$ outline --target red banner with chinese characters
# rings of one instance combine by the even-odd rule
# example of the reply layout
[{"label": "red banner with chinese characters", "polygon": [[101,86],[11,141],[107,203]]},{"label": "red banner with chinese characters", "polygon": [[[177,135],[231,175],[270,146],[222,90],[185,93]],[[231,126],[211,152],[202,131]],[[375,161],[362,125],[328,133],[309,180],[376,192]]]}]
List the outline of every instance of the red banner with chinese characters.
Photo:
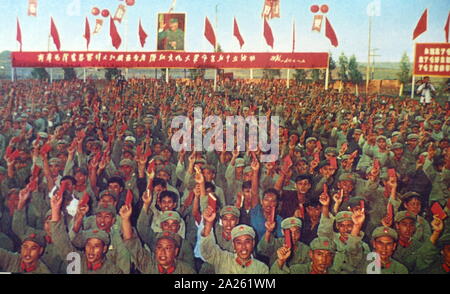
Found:
[{"label": "red banner with chinese characters", "polygon": [[12,67],[75,67],[98,68],[245,68],[249,69],[266,68],[272,68],[281,69],[285,68],[308,69],[325,69],[328,65],[328,53],[211,53],[189,52],[80,52],[12,52]]},{"label": "red banner with chinese characters", "polygon": [[450,43],[417,43],[415,50],[414,71],[414,75],[423,76],[450,77]]}]

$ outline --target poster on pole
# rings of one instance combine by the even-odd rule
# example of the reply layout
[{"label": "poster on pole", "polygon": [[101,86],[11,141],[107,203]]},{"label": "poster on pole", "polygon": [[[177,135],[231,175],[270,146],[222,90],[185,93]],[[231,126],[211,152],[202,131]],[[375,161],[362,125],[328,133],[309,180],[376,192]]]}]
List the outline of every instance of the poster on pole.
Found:
[{"label": "poster on pole", "polygon": [[158,13],[157,36],[157,51],[185,51],[186,20],[186,13]]},{"label": "poster on pole", "polygon": [[450,43],[417,43],[415,48],[414,69],[413,75],[417,76],[423,76],[446,77],[450,77]]}]

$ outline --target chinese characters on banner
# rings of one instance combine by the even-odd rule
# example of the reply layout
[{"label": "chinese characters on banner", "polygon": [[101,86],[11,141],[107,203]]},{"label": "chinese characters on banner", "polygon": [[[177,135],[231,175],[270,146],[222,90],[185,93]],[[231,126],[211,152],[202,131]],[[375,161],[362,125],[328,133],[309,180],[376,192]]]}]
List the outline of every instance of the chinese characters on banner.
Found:
[{"label": "chinese characters on banner", "polygon": [[265,0],[263,8],[262,17],[271,19],[274,18],[280,18],[280,0]]},{"label": "chinese characters on banner", "polygon": [[12,52],[12,67],[75,67],[108,68],[112,67],[121,68],[248,68],[275,68],[279,69],[288,68],[311,69],[323,69],[328,67],[328,53],[213,53],[191,52],[182,52],[171,51],[167,52]]},{"label": "chinese characters on banner", "polygon": [[417,43],[416,46],[415,52],[414,71],[414,75],[423,76],[431,76],[446,77],[450,77],[450,43]]}]

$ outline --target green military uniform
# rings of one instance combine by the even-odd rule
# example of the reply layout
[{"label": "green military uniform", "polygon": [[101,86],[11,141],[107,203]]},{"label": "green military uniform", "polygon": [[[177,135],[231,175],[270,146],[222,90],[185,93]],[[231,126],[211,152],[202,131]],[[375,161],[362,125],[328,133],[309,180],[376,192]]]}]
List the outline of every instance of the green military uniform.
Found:
[{"label": "green military uniform", "polygon": [[[52,239],[47,235],[45,231],[36,229],[29,226],[26,221],[25,209],[16,210],[13,216],[13,221],[12,228],[15,234],[23,241],[29,235],[34,234],[41,236],[42,238],[46,238],[47,242],[44,253],[41,257],[41,261],[47,266],[52,273],[59,274],[63,274],[65,269],[63,268],[64,262],[61,258],[57,249],[52,241]],[[49,210],[46,215],[47,216],[51,215]]]},{"label": "green military uniform", "polygon": [[[381,274],[408,274],[407,268],[402,264],[391,257],[389,265],[382,265],[380,271]],[[396,231],[391,228],[387,227],[379,226],[373,231],[372,236],[372,240],[376,240],[374,239],[385,236],[391,237],[395,241],[397,241],[398,235]],[[358,273],[363,274],[368,273],[369,266],[371,262],[367,260],[366,256],[362,256],[361,264],[358,268]]]},{"label": "green military uniform", "polygon": [[[164,272],[159,269],[157,262],[153,256],[152,252],[144,249],[140,241],[134,233],[132,238],[124,241],[125,245],[131,254],[135,262],[136,266],[141,273],[148,274],[159,274]],[[179,260],[175,259],[175,268],[169,273],[178,274],[196,274],[195,270],[189,265]],[[169,232],[158,233],[155,239],[155,243],[162,238],[169,238],[175,241],[175,242],[179,249],[179,245],[180,238],[179,236]]]},{"label": "green military uniform", "polygon": [[[153,217],[154,215],[152,209],[150,209],[146,212],[142,209],[137,222],[137,231],[142,241],[149,246],[151,250],[154,250],[156,243],[155,236],[155,232],[152,227],[152,222],[156,221]],[[180,251],[177,257],[177,260],[182,261],[192,267],[194,267],[194,258],[192,246],[186,240],[182,240],[180,246]],[[182,225],[184,222],[176,211],[167,211],[162,213],[159,220],[159,224],[167,220],[172,219],[177,220],[180,224],[180,228],[178,234],[182,239],[184,236],[181,231]]]},{"label": "green military uniform", "polygon": [[[272,234],[271,235],[268,243],[265,238],[262,238],[258,244],[257,248],[257,252],[262,255],[266,256],[270,258],[269,264],[273,264],[277,259],[277,249],[283,246],[284,242],[284,238],[274,238]],[[287,262],[287,266],[291,266],[295,264],[302,264],[310,262],[309,251],[310,250],[309,246],[299,241],[296,245],[295,249],[291,252],[291,256]],[[295,226],[301,228],[302,224],[301,220],[295,217],[291,217],[283,220],[281,224],[282,229],[288,229]]]},{"label": "green military uniform", "polygon": [[[17,273],[40,274],[49,274],[51,273],[47,266],[39,260],[34,268],[25,268],[25,266],[22,262],[20,254],[7,251],[4,249],[0,248],[0,271],[5,272]],[[32,234],[24,238],[24,242],[27,241],[31,241],[37,244],[41,247],[45,247],[45,239],[41,236],[34,234]]]},{"label": "green military uniform", "polygon": [[[354,273],[357,265],[359,263],[361,252],[359,245],[362,247],[362,254],[367,255],[370,251],[369,246],[360,240],[363,238],[364,233],[361,233],[362,237],[356,237],[349,235],[348,240],[345,242],[340,239],[340,234],[333,231],[333,226],[334,220],[330,213],[329,219],[322,214],[318,229],[318,237],[325,237],[335,242],[337,250],[334,260],[333,268],[338,272],[343,274],[346,273]],[[342,222],[348,220],[352,220],[352,213],[348,211],[341,211],[336,216],[336,223]]]},{"label": "green military uniform", "polygon": [[[295,264],[291,266],[284,264],[282,268],[280,268],[276,260],[270,270],[271,274],[312,274],[312,261],[302,264]],[[310,244],[311,250],[325,250],[330,251],[334,253],[336,252],[336,247],[333,241],[326,237],[318,237],[313,240]],[[328,274],[339,274],[340,272],[335,269],[335,263],[328,269]]]},{"label": "green military uniform", "polygon": [[[216,244],[212,231],[207,237],[201,237],[200,243],[202,256],[206,261],[214,266],[216,274],[269,274],[269,268],[263,263],[252,257],[248,265],[241,265],[236,261],[237,255],[233,253],[223,250]],[[255,238],[255,232],[251,227],[244,225],[240,225],[232,229],[232,238],[233,240],[238,237],[244,235],[249,235]]]},{"label": "green military uniform", "polygon": [[430,241],[421,252],[422,254],[420,258],[422,262],[416,271],[416,273],[423,274],[450,274],[450,266],[444,262],[444,257],[440,256],[440,252],[445,246],[450,244],[450,234],[447,233],[441,236],[436,245],[433,245]]},{"label": "green military uniform", "polygon": [[[61,257],[62,258],[66,259],[69,253],[75,252],[81,255],[81,274],[121,274],[122,272],[118,267],[106,258],[102,264],[100,268],[96,268],[96,269],[89,267],[86,257],[84,253],[79,251],[72,245],[64,224],[61,220],[57,222],[50,222],[51,233],[53,237],[53,241],[58,250]],[[106,246],[109,246],[110,241],[107,233],[103,231],[93,230],[84,234],[85,242],[90,238],[95,238],[103,241]]]},{"label": "green military uniform", "polygon": [[227,183],[225,197],[226,195],[226,204],[229,205],[234,205],[236,201],[237,193],[241,191],[242,189],[243,180],[242,179],[240,180],[236,179],[235,172],[235,168],[240,167],[244,167],[245,163],[243,158],[237,158],[235,161],[235,166],[231,165],[231,161],[227,167],[225,174],[225,178]]}]

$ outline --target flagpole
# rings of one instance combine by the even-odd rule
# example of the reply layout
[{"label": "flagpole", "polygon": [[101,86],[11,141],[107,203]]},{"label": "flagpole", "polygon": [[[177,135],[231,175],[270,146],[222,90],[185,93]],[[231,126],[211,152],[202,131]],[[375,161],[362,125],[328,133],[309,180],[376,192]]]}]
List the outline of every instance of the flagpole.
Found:
[{"label": "flagpole", "polygon": [[369,23],[368,42],[368,61],[366,71],[366,97],[369,93],[368,89],[369,89],[370,76],[371,58],[371,37],[372,21],[372,17],[373,16],[369,15]]},{"label": "flagpole", "polygon": [[411,95],[411,99],[414,99],[415,80],[414,70],[415,64],[415,48],[416,43],[414,41],[413,46],[413,61],[412,78]]},{"label": "flagpole", "polygon": [[[128,15],[126,12],[124,16],[125,20],[125,51],[128,52]],[[125,76],[126,80],[128,80],[128,76],[129,72],[128,66],[125,70]]]},{"label": "flagpole", "polygon": [[329,74],[330,76],[329,68],[329,64],[331,52],[329,51],[328,59],[327,64],[326,72],[325,81],[325,90],[328,90],[329,84]]},{"label": "flagpole", "polygon": [[[215,31],[218,32],[218,8],[219,4],[216,4],[215,9]],[[216,67],[215,71],[214,80],[214,92],[216,92],[217,88],[217,80],[218,70]],[[217,52],[218,48],[217,36],[216,35],[216,40],[215,45],[214,52]]]},{"label": "flagpole", "polygon": [[[292,21],[293,35],[293,49],[292,53],[296,52],[295,51],[295,26],[294,17],[292,17]],[[288,68],[287,71],[287,89],[291,88],[290,87],[290,68]]]},{"label": "flagpole", "polygon": [[[53,69],[51,66],[50,71],[50,83],[53,83]],[[48,40],[48,52],[50,52],[50,40],[51,36],[49,33]]]}]

